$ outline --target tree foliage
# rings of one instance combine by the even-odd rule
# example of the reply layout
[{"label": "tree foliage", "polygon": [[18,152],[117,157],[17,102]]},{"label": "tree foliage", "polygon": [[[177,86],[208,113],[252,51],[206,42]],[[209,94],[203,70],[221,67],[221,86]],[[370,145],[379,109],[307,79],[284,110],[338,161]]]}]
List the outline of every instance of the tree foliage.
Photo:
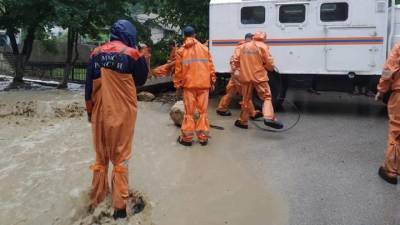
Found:
[{"label": "tree foliage", "polygon": [[[81,1],[73,0],[0,0],[0,29],[5,29],[10,39],[13,52],[17,57],[16,70],[16,75],[14,81],[21,81],[24,74],[24,68],[29,59],[32,49],[33,42],[37,36],[37,32],[42,32],[54,26],[59,26],[68,30],[68,52],[66,65],[73,63],[72,54],[72,49],[77,46],[79,36],[89,36],[97,39],[115,20],[125,18],[130,18],[129,5],[135,3],[135,1],[127,0],[115,0],[111,1],[97,0],[83,0]],[[23,47],[22,52],[16,40],[16,35],[22,30],[23,32]]]},{"label": "tree foliage", "polygon": [[115,0],[111,1],[95,0],[75,1],[77,0],[54,0],[55,4],[54,5],[56,16],[54,24],[62,27],[68,30],[67,41],[67,52],[64,73],[64,78],[59,87],[63,88],[67,87],[67,83],[75,63],[79,59],[78,50],[78,41],[80,36],[89,36],[95,38],[100,38],[101,30],[110,26],[115,20],[123,18],[129,18],[128,4],[132,2],[128,0]]},{"label": "tree foliage", "polygon": [[192,26],[196,29],[198,38],[202,41],[208,40],[209,14],[209,0],[193,0],[189,1],[181,0],[142,0],[142,4],[143,4],[146,11],[147,12],[157,13],[159,16],[159,20],[165,25],[175,27],[183,28],[188,25]]},{"label": "tree foliage", "polygon": [[[16,57],[16,63],[15,67],[16,71],[16,75],[14,79],[15,82],[22,82],[22,79],[25,65],[29,59],[31,54],[32,48],[36,33],[45,29],[51,22],[55,15],[54,6],[53,8],[54,1],[50,0],[37,0],[33,1],[29,0],[2,0],[0,3],[0,29],[6,29],[8,37],[9,36],[13,52]],[[22,51],[16,40],[16,35],[20,29],[25,31]]]}]

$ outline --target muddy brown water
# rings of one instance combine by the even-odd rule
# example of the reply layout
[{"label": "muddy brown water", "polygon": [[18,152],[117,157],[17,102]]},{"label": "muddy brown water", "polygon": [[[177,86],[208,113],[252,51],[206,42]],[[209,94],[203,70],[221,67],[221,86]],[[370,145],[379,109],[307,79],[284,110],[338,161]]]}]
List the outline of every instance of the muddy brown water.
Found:
[{"label": "muddy brown water", "polygon": [[[32,90],[22,91],[0,92],[0,172],[0,224],[10,225],[19,224],[33,225],[54,224],[58,225],[77,224],[109,224],[176,225],[265,224],[287,224],[287,206],[274,188],[262,185],[241,166],[227,149],[222,148],[218,145],[211,145],[205,148],[197,145],[190,149],[179,146],[175,141],[179,132],[170,120],[168,112],[170,105],[158,103],[139,103],[139,113],[135,133],[135,141],[132,158],[129,165],[130,173],[130,185],[134,190],[142,192],[146,197],[147,204],[144,212],[129,218],[129,220],[116,222],[109,218],[111,208],[109,200],[105,201],[95,215],[87,215],[88,199],[87,195],[91,180],[91,173],[88,168],[94,159],[91,141],[90,125],[86,122],[82,91]],[[229,141],[229,135],[215,134],[224,141]],[[233,138],[240,138],[240,134],[232,133]]]}]

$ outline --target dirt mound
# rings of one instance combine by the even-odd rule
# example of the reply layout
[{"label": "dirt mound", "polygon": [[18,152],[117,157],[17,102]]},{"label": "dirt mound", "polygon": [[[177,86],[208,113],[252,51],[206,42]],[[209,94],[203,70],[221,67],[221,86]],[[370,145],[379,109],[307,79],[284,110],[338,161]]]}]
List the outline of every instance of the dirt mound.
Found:
[{"label": "dirt mound", "polygon": [[73,102],[65,105],[55,106],[52,108],[54,111],[56,117],[60,118],[67,117],[67,118],[82,117],[85,113],[85,107],[77,102]]},{"label": "dirt mound", "polygon": [[175,92],[166,92],[168,93],[163,93],[158,96],[154,99],[154,101],[163,103],[164,104],[173,104],[178,101],[182,99],[181,98],[177,96]]},{"label": "dirt mound", "polygon": [[37,106],[36,102],[32,101],[18,101],[12,104],[1,103],[0,106],[0,117],[13,116],[33,117],[35,115]]},{"label": "dirt mound", "polygon": [[85,113],[85,108],[82,103],[67,101],[59,101],[55,102],[49,101],[18,101],[14,103],[0,103],[0,118],[11,116],[28,117],[51,118],[67,118],[82,117]]},{"label": "dirt mound", "polygon": [[[128,215],[127,219],[114,220],[112,216],[113,214],[112,202],[110,196],[102,203],[91,213],[85,213],[83,216],[73,223],[73,225],[134,225],[152,225],[151,218],[151,205],[146,197],[142,193],[134,192],[130,191],[130,196],[128,202],[127,211]],[[137,214],[134,214],[134,203],[137,198],[143,199],[145,205],[144,210]]]},{"label": "dirt mound", "polygon": [[141,93],[137,94],[137,97],[138,101],[142,101],[149,102],[153,101],[156,97],[152,93],[143,91],[144,92],[139,92]]}]

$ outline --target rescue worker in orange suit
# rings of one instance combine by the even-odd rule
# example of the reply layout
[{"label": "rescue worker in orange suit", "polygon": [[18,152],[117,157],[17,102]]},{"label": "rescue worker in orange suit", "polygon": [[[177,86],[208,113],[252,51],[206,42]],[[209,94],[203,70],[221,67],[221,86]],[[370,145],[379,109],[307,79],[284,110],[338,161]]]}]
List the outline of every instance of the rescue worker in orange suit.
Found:
[{"label": "rescue worker in orange suit", "polygon": [[171,49],[169,57],[166,64],[159,66],[152,70],[152,75],[156,77],[171,76],[174,74],[176,53],[177,47],[176,48],[176,44],[173,40],[171,43],[170,41],[170,47]]},{"label": "rescue worker in orange suit", "polygon": [[[233,68],[235,68],[234,63],[234,58],[238,56],[240,54],[240,50],[243,45],[244,44],[251,41],[253,36],[253,34],[249,33],[245,35],[245,41],[240,42],[236,47],[234,51],[234,55],[232,56],[230,61],[231,69],[231,78],[228,83],[226,87],[226,93],[221,99],[219,103],[216,111],[218,115],[225,116],[230,116],[232,115],[229,109],[229,106],[233,97],[238,94],[241,95],[241,88],[240,83],[238,79],[240,71],[240,68],[236,68],[236,70]],[[262,117],[262,113],[258,111],[255,110],[252,100],[249,104],[250,114],[252,119],[256,119],[260,117]]]},{"label": "rescue worker in orange suit", "polygon": [[136,29],[128,20],[119,20],[112,26],[111,31],[110,41],[99,47],[93,50],[87,72],[85,96],[88,118],[92,126],[93,139],[96,156],[96,162],[90,167],[93,172],[93,177],[90,195],[92,210],[104,200],[109,192],[109,183],[108,179],[109,161],[113,164],[111,183],[112,202],[114,209],[113,215],[115,219],[123,218],[127,217],[126,206],[128,195],[128,162],[131,156],[132,143],[137,112],[137,107],[136,86],[141,86],[146,82],[148,74],[148,67],[146,64],[147,55],[142,55],[136,48]]},{"label": "rescue worker in orange suit", "polygon": [[[214,67],[208,48],[197,40],[196,41],[194,28],[188,26],[183,31],[185,39],[183,45],[177,50],[176,57],[175,76],[173,80],[175,88],[181,93],[182,91],[185,110],[184,118],[182,123],[181,130],[182,134],[178,137],[178,142],[185,146],[191,146],[195,133],[201,145],[207,145],[208,139],[209,127],[210,127],[207,115],[209,92],[213,90],[216,79]],[[194,116],[196,109],[199,113],[199,119],[195,123]]]},{"label": "rescue worker in orange suit", "polygon": [[272,103],[272,98],[270,88],[268,82],[268,75],[267,71],[274,71],[274,64],[273,59],[270,53],[269,48],[266,44],[266,36],[265,32],[256,32],[253,37],[253,41],[243,44],[239,53],[234,60],[235,69],[240,69],[239,80],[241,84],[241,88],[243,99],[241,106],[241,112],[240,119],[235,122],[235,126],[244,129],[248,129],[248,122],[251,111],[251,104],[253,91],[255,90],[258,96],[263,102],[263,108],[262,112],[264,117],[264,125],[277,129],[283,129],[283,124],[279,121],[278,121],[275,115]]},{"label": "rescue worker in orange suit", "polygon": [[388,104],[389,128],[388,142],[385,159],[383,166],[379,168],[379,176],[391,184],[397,184],[397,178],[400,174],[400,43],[398,43],[392,51],[384,67],[384,69],[377,88],[378,92],[376,96],[376,100],[382,99],[385,93],[392,91]]}]

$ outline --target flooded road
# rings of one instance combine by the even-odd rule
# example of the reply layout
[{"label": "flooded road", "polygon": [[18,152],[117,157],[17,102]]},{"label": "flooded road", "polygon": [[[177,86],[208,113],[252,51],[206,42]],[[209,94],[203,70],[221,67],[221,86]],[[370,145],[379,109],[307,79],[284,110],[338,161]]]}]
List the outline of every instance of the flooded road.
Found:
[{"label": "flooded road", "polygon": [[[398,224],[400,211],[397,205],[400,199],[398,189],[381,181],[377,175],[377,169],[383,159],[386,142],[387,121],[382,106],[364,97],[333,93],[324,93],[320,96],[309,95],[303,91],[292,91],[287,97],[296,104],[303,116],[296,127],[285,133],[270,133],[258,130],[252,123],[248,131],[236,129],[233,124],[240,111],[233,109],[234,117],[222,118],[215,115],[216,100],[211,101],[209,113],[212,124],[225,127],[225,131],[213,130],[209,146],[203,147],[197,144],[191,148],[182,147],[175,142],[180,131],[171,123],[168,113],[170,104],[140,102],[133,154],[130,164],[130,183],[132,188],[143,193],[148,200],[147,212],[118,224],[179,225],[216,225],[231,224],[235,225],[344,224],[361,225],[372,224]],[[30,90],[11,92],[0,92],[0,201],[0,222],[7,225],[22,224],[30,225],[49,224],[64,225],[78,223],[86,216],[87,196],[92,174],[88,168],[94,158],[91,140],[91,131],[84,112],[82,91]],[[287,125],[295,121],[297,113],[289,105],[285,105],[285,112],[277,113]]]}]

